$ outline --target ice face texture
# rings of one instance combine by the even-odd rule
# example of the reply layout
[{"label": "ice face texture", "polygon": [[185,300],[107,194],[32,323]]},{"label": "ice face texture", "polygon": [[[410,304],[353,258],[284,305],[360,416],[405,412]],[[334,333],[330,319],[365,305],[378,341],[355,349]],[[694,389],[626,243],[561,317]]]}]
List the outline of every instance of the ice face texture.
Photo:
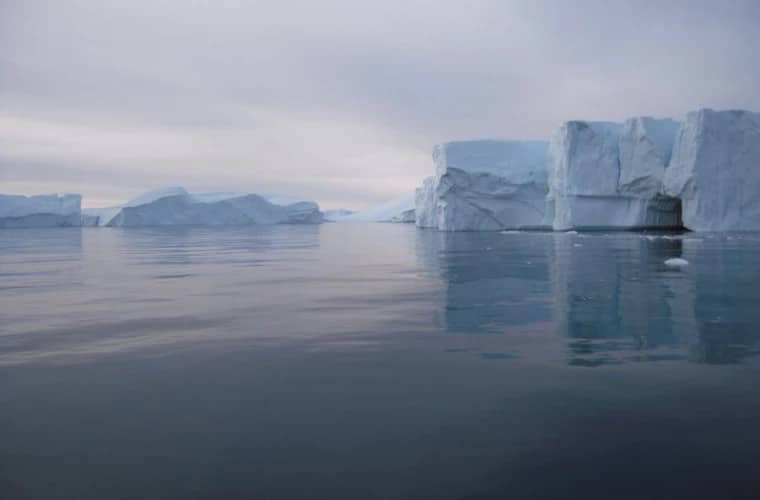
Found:
[{"label": "ice face texture", "polygon": [[171,188],[151,191],[131,201],[108,220],[104,225],[122,227],[191,225],[205,226],[267,224],[314,224],[322,222],[322,215],[317,204],[313,202],[298,202],[283,206],[274,204],[262,197],[254,194],[242,195],[230,193],[191,194],[181,188]]},{"label": "ice face texture", "polygon": [[51,195],[24,196],[20,195],[0,195],[0,228],[21,227],[48,227],[77,226],[81,225],[80,216],[81,196],[77,194],[68,194],[60,195],[55,194]]},{"label": "ice face texture", "polygon": [[478,140],[450,142],[436,146],[432,152],[437,174],[430,180],[426,180],[416,194],[417,225],[421,227],[434,227],[444,231],[537,228],[546,226],[547,162],[547,143],[542,141],[518,141]]},{"label": "ice face texture", "polygon": [[686,228],[697,231],[760,230],[760,113],[736,110],[730,111],[716,111],[705,109],[689,113],[676,138],[671,160],[665,174],[665,193],[682,200],[683,221]]},{"label": "ice face texture", "polygon": [[624,229],[680,227],[679,202],[661,194],[664,174],[678,125],[674,120],[643,117],[630,119],[623,124],[604,122],[591,122],[573,121],[563,124],[553,135],[550,147],[550,188],[548,197],[553,229],[558,230],[581,229]]},{"label": "ice face texture", "polygon": [[435,196],[437,184],[437,177],[428,177],[423,182],[422,186],[416,189],[415,194],[415,200],[416,226],[424,228],[438,228],[438,221],[436,212],[437,208]]}]

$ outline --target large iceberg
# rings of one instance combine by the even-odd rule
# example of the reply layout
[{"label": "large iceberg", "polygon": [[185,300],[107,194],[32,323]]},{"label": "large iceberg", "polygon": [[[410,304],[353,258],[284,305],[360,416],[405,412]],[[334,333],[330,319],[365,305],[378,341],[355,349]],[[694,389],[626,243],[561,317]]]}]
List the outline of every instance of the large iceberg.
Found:
[{"label": "large iceberg", "polygon": [[668,119],[659,120],[647,117],[628,119],[625,123],[571,121],[564,124],[553,134],[550,147],[550,176],[548,201],[552,214],[552,227],[556,230],[581,229],[624,229],[681,227],[679,201],[662,195],[663,179],[678,126],[678,122]]},{"label": "large iceberg", "polygon": [[736,110],[718,111],[705,109],[689,113],[676,138],[671,160],[665,174],[665,193],[681,200],[684,226],[689,229],[699,231],[760,230],[760,113]]},{"label": "large iceberg", "polygon": [[0,195],[0,228],[27,227],[56,227],[77,226],[81,225],[81,196],[76,194],[24,196],[20,195]]},{"label": "large iceberg", "polygon": [[547,227],[551,223],[547,220],[546,205],[547,183],[547,143],[542,141],[475,140],[450,142],[435,146],[432,154],[436,169],[435,176],[426,180],[416,193],[417,226],[422,227],[432,227],[447,231],[476,230],[523,229]]}]

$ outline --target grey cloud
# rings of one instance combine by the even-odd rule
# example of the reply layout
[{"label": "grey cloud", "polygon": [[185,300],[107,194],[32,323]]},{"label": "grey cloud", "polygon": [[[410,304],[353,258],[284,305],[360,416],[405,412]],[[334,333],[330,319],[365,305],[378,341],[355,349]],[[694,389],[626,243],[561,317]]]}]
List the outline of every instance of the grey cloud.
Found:
[{"label": "grey cloud", "polygon": [[[221,190],[245,187],[315,198],[329,206],[370,204],[412,188],[431,171],[429,152],[434,142],[456,138],[487,137],[542,138],[563,120],[576,118],[619,120],[634,114],[679,115],[699,106],[760,109],[760,67],[753,62],[760,49],[760,3],[753,1],[529,1],[243,2],[165,1],[36,1],[0,0],[0,104],[1,132],[0,183],[30,190],[49,189],[53,178],[65,185],[82,182],[81,191],[92,200],[127,196],[162,183],[209,185]],[[41,150],[29,147],[30,135],[47,133]],[[45,164],[46,170],[23,168],[30,164]],[[81,136],[88,130],[95,130],[88,141]]]}]

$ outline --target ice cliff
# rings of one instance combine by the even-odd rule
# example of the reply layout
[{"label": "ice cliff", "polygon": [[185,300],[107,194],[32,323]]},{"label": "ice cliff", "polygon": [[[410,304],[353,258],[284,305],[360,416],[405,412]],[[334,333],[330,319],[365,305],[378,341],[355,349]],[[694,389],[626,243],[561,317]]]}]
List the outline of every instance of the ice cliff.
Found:
[{"label": "ice cliff", "polygon": [[669,119],[660,120],[646,117],[628,119],[624,124],[601,122],[570,121],[564,124],[554,133],[550,145],[550,176],[548,202],[553,230],[581,229],[621,229],[677,227],[681,225],[678,200],[662,196],[664,174],[679,123]]},{"label": "ice cliff", "polygon": [[20,195],[0,195],[0,228],[25,227],[48,227],[79,226],[81,222],[81,196],[77,194],[24,196]]},{"label": "ice cliff", "polygon": [[698,231],[760,230],[760,114],[746,111],[716,111],[705,109],[688,114],[685,122],[647,117],[630,118],[623,123],[570,121],[560,125],[548,143],[508,141],[465,141],[448,143],[434,147],[435,176],[426,179],[415,194],[417,226],[446,230],[492,230],[548,227],[555,230],[600,229],[685,228]]},{"label": "ice cliff", "polygon": [[547,143],[542,141],[518,141],[477,140],[451,142],[435,146],[433,153],[435,176],[427,179],[414,195],[418,226],[435,228],[446,231],[538,228],[547,226],[546,213],[547,173]]},{"label": "ice cliff", "polygon": [[686,228],[697,231],[760,230],[760,114],[741,110],[721,111],[705,109],[689,113],[676,138],[671,160],[665,175],[665,193],[678,198],[682,201],[683,221]]}]

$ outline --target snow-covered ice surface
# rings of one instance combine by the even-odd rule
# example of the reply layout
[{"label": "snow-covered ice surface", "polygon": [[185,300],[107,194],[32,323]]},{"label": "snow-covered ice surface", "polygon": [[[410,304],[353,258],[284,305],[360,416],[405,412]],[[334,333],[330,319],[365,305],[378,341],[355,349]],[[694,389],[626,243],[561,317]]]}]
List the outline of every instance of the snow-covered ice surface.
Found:
[{"label": "snow-covered ice surface", "polygon": [[665,189],[667,194],[682,199],[684,226],[696,231],[745,231],[760,230],[760,114],[741,110],[719,111],[704,109],[689,114],[676,139],[670,164],[665,174]]},{"label": "snow-covered ice surface", "polygon": [[336,221],[341,222],[414,222],[415,197],[415,193],[411,192],[377,206],[358,211],[354,213],[344,217],[337,218]]},{"label": "snow-covered ice surface", "polygon": [[417,192],[416,209],[419,213],[417,225],[421,227],[433,227],[446,231],[477,230],[496,230],[547,227],[546,210],[547,178],[547,142],[539,141],[475,140],[449,142],[435,146],[433,153],[436,174],[434,178],[426,180]]},{"label": "snow-covered ice surface", "polygon": [[25,227],[48,227],[77,226],[81,224],[80,217],[81,196],[77,194],[60,194],[28,196],[0,194],[0,228]]}]

